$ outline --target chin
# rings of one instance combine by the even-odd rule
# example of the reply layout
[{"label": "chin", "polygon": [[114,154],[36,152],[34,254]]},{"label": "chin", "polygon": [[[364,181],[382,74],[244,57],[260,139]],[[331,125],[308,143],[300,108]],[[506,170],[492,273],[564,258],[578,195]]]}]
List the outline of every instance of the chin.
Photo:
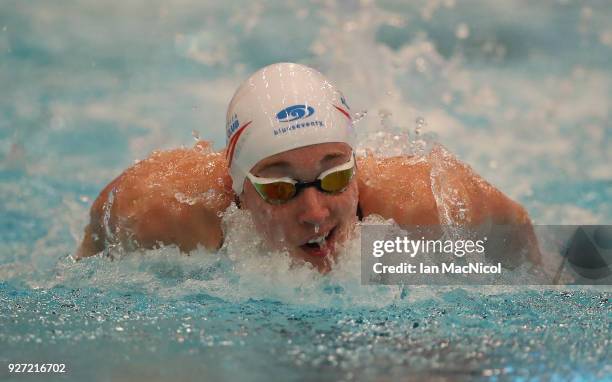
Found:
[{"label": "chin", "polygon": [[331,229],[328,234],[322,242],[315,244],[306,244],[295,247],[291,253],[296,262],[306,262],[311,264],[322,273],[326,273],[330,271],[337,258],[338,249],[346,240],[348,236],[348,225],[338,225]]}]

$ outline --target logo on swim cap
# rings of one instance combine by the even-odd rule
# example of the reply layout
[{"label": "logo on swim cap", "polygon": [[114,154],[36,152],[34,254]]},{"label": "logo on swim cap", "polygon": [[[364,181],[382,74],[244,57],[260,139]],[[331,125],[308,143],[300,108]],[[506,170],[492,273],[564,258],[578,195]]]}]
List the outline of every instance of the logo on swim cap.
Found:
[{"label": "logo on swim cap", "polygon": [[314,114],[315,111],[313,107],[304,105],[294,105],[284,109],[277,113],[276,117],[279,122],[289,122],[308,117]]}]

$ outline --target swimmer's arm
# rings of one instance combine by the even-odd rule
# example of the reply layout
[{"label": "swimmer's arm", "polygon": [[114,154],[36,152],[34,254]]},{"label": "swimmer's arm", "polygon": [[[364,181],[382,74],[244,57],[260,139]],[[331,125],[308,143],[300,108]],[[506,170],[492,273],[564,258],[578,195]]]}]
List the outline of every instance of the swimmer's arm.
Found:
[{"label": "swimmer's arm", "polygon": [[461,162],[443,147],[437,144],[429,155],[428,161],[431,165],[430,177],[432,194],[436,200],[439,221],[443,225],[456,225],[470,227],[484,228],[484,234],[488,236],[487,256],[492,260],[498,260],[507,266],[512,267],[521,264],[524,255],[532,264],[541,264],[541,254],[538,246],[538,242],[529,216],[524,207],[511,199],[474,172],[471,167]]},{"label": "swimmer's arm", "polygon": [[85,230],[83,240],[77,251],[76,258],[91,256],[118,245],[128,250],[140,248],[152,248],[162,245],[176,245],[183,252],[188,252],[201,245],[211,250],[219,248],[223,240],[219,212],[223,212],[234,198],[223,152],[212,152],[208,142],[200,142],[192,149],[180,149],[154,153],[148,158],[127,169],[118,177],[105,187],[93,204],[90,213],[90,221]]},{"label": "swimmer's arm", "polygon": [[479,176],[468,166],[462,163],[441,146],[437,145],[425,158],[403,157],[379,158],[368,156],[359,160],[359,180],[360,203],[364,216],[375,214],[394,219],[400,226],[407,227],[418,225],[430,226],[441,225],[479,226],[488,224],[492,225],[520,227],[521,231],[517,238],[517,245],[526,249],[528,259],[534,263],[540,263],[540,254],[529,216],[523,207],[509,198]]}]

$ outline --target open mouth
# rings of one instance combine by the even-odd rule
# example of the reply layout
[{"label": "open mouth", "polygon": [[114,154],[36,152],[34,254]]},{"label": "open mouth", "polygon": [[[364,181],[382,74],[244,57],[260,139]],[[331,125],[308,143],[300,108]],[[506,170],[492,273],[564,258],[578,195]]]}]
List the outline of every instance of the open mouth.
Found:
[{"label": "open mouth", "polygon": [[333,241],[335,237],[336,227],[334,228],[327,232],[327,233],[317,237],[310,240],[306,243],[300,246],[300,248],[309,254],[314,256],[321,257],[327,256],[329,254],[333,251]]}]

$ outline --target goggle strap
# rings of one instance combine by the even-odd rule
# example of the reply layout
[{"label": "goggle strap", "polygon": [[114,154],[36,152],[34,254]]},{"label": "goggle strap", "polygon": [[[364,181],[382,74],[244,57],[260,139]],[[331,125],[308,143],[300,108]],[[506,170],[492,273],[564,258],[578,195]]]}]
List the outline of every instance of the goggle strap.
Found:
[{"label": "goggle strap", "polygon": [[277,178],[273,178],[259,177],[252,175],[249,171],[247,174],[248,179],[254,184],[270,184],[280,182],[290,183],[294,185],[298,183],[299,182],[289,177]]},{"label": "goggle strap", "polygon": [[338,166],[329,169],[321,173],[317,179],[321,180],[323,179],[330,174],[337,172],[348,170],[354,167],[355,165],[354,155],[352,153],[350,159],[348,162],[347,162]]},{"label": "goggle strap", "polygon": [[[279,182],[284,182],[294,184],[300,183],[299,182],[289,177],[275,178],[258,177],[254,175],[247,171],[247,176],[249,180],[253,183],[262,184],[269,184]],[[354,153],[352,153],[349,161],[343,164],[336,166],[325,171],[320,174],[317,179],[321,180],[330,174],[335,172],[344,171],[353,168],[355,164]]]}]

